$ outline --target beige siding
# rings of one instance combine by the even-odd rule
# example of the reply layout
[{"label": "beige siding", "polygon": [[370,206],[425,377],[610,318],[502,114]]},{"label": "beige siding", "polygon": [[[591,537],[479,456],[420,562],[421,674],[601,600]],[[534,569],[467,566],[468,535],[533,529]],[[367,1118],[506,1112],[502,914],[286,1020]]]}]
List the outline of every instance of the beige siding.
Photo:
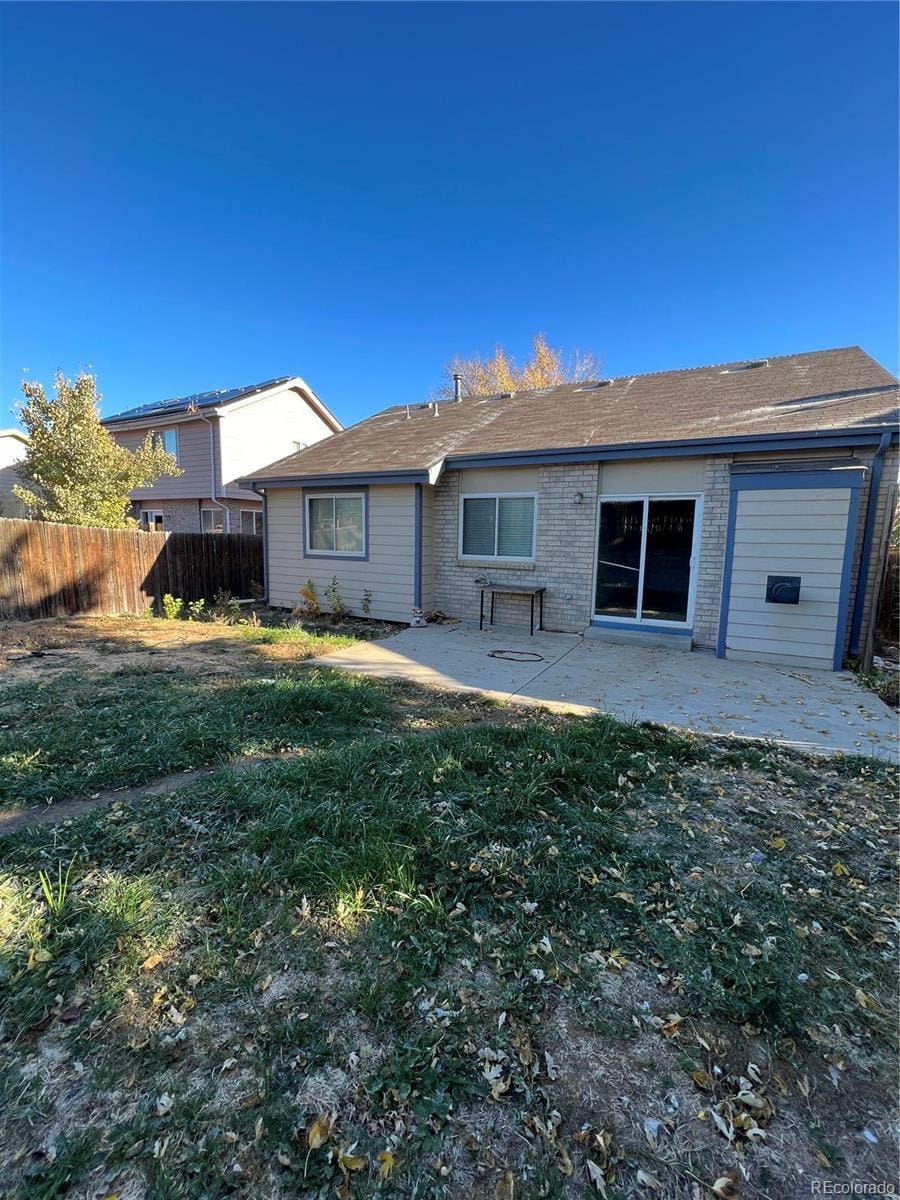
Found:
[{"label": "beige siding", "polygon": [[337,577],[343,600],[353,613],[361,614],[364,589],[372,592],[370,616],[379,619],[408,622],[411,618],[414,594],[414,548],[415,514],[413,486],[372,486],[369,491],[368,534],[368,561],[333,558],[305,558],[303,552],[302,494],[300,489],[270,489],[268,499],[268,575],[270,604],[292,608],[298,603],[298,591],[309,578],[314,582],[323,608],[327,610],[324,593],[333,576]]},{"label": "beige siding", "polygon": [[12,495],[12,486],[23,483],[17,474],[16,465],[25,456],[27,448],[25,443],[21,438],[8,434],[0,434],[0,517],[20,517],[25,515],[25,510],[18,500]]},{"label": "beige siding", "polygon": [[248,493],[236,485],[236,480],[295,452],[299,446],[305,447],[322,440],[332,432],[296,389],[284,388],[246,404],[224,409],[220,421],[221,485],[226,496],[240,498]]},{"label": "beige siding", "polygon": [[460,493],[465,494],[479,493],[522,492],[536,492],[538,488],[538,480],[539,472],[537,467],[524,467],[520,468],[470,469],[461,471]]},{"label": "beige siding", "polygon": [[702,458],[680,459],[675,458],[602,463],[600,467],[600,492],[608,495],[654,493],[699,493],[704,491],[706,460]]},{"label": "beige siding", "polygon": [[[131,493],[133,499],[155,501],[166,499],[205,497],[211,495],[210,445],[211,429],[202,419],[175,424],[178,438],[178,462],[184,474],[174,477],[163,477],[151,487],[138,489]],[[137,449],[150,431],[146,428],[137,429],[109,430],[115,441],[131,450]],[[158,429],[167,428],[162,422]]]},{"label": "beige siding", "polygon": [[422,537],[422,607],[427,614],[434,609],[434,509],[434,487],[423,486]]},{"label": "beige siding", "polygon": [[[832,666],[837,625],[844,552],[851,493],[849,489],[774,489],[738,491],[726,647],[728,655],[826,669]],[[801,597],[799,605],[774,605],[765,603],[766,577],[770,574],[801,575]]]}]

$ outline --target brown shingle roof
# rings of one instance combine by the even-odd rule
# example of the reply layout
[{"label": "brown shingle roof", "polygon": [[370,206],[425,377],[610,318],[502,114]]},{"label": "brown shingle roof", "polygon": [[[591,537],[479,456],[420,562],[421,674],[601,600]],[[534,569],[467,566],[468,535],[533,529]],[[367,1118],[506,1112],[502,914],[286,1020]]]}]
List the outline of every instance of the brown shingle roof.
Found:
[{"label": "brown shingle roof", "polygon": [[451,457],[673,441],[855,429],[896,423],[897,379],[858,347],[853,347],[771,358],[760,363],[741,362],[618,378],[599,384],[576,384],[498,397],[465,398],[460,402],[441,402],[436,413],[431,405],[394,406],[253,474],[254,481],[326,475],[426,470]]}]

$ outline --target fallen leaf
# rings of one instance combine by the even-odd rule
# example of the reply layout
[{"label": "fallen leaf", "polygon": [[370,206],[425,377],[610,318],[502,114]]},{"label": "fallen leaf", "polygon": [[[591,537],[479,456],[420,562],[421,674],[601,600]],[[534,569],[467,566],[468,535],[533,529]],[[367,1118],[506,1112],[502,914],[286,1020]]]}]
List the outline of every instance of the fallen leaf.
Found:
[{"label": "fallen leaf", "polygon": [[153,953],[144,960],[141,965],[141,970],[148,972],[152,970],[163,961],[163,956],[159,953]]},{"label": "fallen leaf", "polygon": [[497,1183],[495,1190],[495,1200],[513,1200],[515,1189],[515,1183],[512,1171],[506,1171],[500,1178]]},{"label": "fallen leaf", "polygon": [[662,1190],[663,1186],[661,1182],[653,1175],[639,1168],[636,1174],[636,1178],[639,1185],[650,1188],[657,1191]]},{"label": "fallen leaf", "polygon": [[713,1194],[721,1200],[736,1200],[739,1196],[739,1189],[736,1181],[731,1175],[723,1175],[716,1180],[712,1187]]},{"label": "fallen leaf", "polygon": [[331,1117],[327,1115],[317,1116],[309,1128],[307,1134],[307,1139],[310,1149],[318,1149],[327,1141],[331,1133],[333,1123]]},{"label": "fallen leaf", "polygon": [[383,1180],[388,1178],[397,1165],[397,1161],[393,1153],[389,1149],[379,1153],[376,1158],[379,1163],[378,1172],[379,1179]]},{"label": "fallen leaf", "polygon": [[596,1189],[602,1196],[607,1197],[607,1192],[605,1178],[603,1171],[598,1165],[591,1160],[587,1160],[587,1170],[590,1181]]},{"label": "fallen leaf", "polygon": [[367,1157],[354,1154],[356,1142],[346,1150],[339,1150],[337,1158],[339,1168],[345,1173],[362,1171],[367,1163]]}]

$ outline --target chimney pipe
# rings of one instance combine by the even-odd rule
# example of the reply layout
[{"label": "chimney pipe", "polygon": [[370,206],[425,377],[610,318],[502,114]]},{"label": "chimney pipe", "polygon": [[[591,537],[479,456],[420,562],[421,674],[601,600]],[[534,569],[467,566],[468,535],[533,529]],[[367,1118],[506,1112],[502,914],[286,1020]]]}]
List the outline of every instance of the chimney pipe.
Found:
[{"label": "chimney pipe", "polygon": [[461,401],[462,397],[461,391],[462,377],[458,371],[453,374],[454,392],[454,398],[455,402]]}]

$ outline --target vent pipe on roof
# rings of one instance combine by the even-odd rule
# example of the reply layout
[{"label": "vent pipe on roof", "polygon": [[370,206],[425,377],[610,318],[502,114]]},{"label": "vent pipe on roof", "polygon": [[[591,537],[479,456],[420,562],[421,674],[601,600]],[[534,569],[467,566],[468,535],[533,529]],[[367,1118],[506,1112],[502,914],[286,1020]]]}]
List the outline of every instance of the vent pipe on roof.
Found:
[{"label": "vent pipe on roof", "polygon": [[454,395],[454,401],[457,402],[461,401],[462,397],[461,387],[462,383],[462,375],[458,372],[453,373]]}]

